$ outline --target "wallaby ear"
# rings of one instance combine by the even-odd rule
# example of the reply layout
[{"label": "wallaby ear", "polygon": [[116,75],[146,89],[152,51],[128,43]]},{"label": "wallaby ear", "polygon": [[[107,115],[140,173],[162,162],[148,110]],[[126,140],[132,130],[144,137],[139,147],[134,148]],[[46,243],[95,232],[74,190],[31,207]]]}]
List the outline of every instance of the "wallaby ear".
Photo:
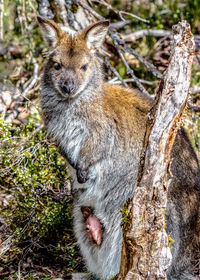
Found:
[{"label": "wallaby ear", "polygon": [[58,41],[61,36],[62,31],[57,24],[53,21],[41,16],[37,16],[37,18],[42,34],[45,41],[50,47],[54,47]]},{"label": "wallaby ear", "polygon": [[103,43],[108,30],[109,22],[108,20],[104,20],[106,21],[101,21],[94,24],[88,27],[84,30],[83,31],[85,36],[84,37],[85,40],[88,48],[92,50],[98,49]]},{"label": "wallaby ear", "polygon": [[86,207],[82,206],[81,209],[81,211],[85,220],[87,220],[87,219],[92,213],[92,211],[90,207]]}]

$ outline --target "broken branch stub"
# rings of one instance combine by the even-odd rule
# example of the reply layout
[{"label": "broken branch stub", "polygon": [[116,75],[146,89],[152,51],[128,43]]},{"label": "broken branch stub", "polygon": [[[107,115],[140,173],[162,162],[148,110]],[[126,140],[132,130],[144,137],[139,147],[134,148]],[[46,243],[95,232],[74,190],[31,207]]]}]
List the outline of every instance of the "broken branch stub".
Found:
[{"label": "broken branch stub", "polygon": [[192,62],[195,48],[194,39],[190,29],[190,25],[185,21],[182,21],[173,27],[173,38],[171,52],[170,62],[162,80],[158,91],[155,104],[151,112],[151,117],[147,125],[146,135],[144,143],[144,149],[145,153],[143,163],[141,162],[139,170],[139,179],[135,194],[130,206],[130,226],[125,228],[123,234],[122,262],[118,279],[128,280],[131,279],[137,280],[156,279],[167,279],[166,274],[166,270],[170,265],[172,257],[168,244],[168,240],[165,228],[165,218],[164,214],[166,210],[167,200],[167,190],[170,183],[167,179],[169,174],[170,153],[180,122],[180,118],[187,101],[190,83]]}]

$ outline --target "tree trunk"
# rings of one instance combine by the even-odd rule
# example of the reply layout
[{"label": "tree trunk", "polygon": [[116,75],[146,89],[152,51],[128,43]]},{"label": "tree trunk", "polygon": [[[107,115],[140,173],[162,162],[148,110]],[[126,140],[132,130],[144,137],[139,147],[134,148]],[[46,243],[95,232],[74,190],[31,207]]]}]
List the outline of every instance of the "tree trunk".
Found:
[{"label": "tree trunk", "polygon": [[133,199],[129,207],[128,217],[131,223],[124,225],[121,268],[118,280],[127,280],[132,279],[136,280],[151,279],[166,279],[166,270],[170,265],[172,257],[168,243],[168,238],[165,229],[165,214],[167,202],[167,193],[169,182],[168,177],[169,173],[170,153],[180,122],[180,118],[187,101],[191,75],[191,69],[194,52],[194,39],[190,30],[190,25],[185,21],[183,21],[173,27],[173,38],[170,62],[169,66],[160,84],[156,99],[156,103],[152,109],[147,127],[144,148],[145,154],[141,156],[141,162],[139,170],[139,182]]}]

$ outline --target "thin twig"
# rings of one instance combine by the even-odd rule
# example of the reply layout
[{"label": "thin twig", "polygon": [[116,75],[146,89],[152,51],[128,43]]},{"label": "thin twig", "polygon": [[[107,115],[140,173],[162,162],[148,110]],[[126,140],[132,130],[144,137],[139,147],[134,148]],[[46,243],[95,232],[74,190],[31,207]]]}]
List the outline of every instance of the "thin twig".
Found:
[{"label": "thin twig", "polygon": [[18,274],[17,272],[18,276],[18,280],[22,279],[21,278],[21,271],[20,273],[21,269],[21,259],[18,264]]},{"label": "thin twig", "polygon": [[189,91],[191,95],[196,95],[194,94],[200,93],[200,86],[195,86],[191,88],[190,87]]},{"label": "thin twig", "polygon": [[36,14],[37,10],[32,3],[32,1],[30,0],[28,0],[30,6],[32,10],[33,10]]},{"label": "thin twig", "polygon": [[200,66],[200,55],[198,54],[196,54],[196,57],[199,64]]},{"label": "thin twig", "polygon": [[28,27],[28,25],[26,15],[26,2],[27,1],[23,0],[22,13],[24,24],[26,31]]},{"label": "thin twig", "polygon": [[149,94],[143,86],[139,81],[139,80],[135,75],[133,70],[129,65],[124,56],[120,48],[115,36],[111,30],[110,33],[110,34],[118,53],[122,60],[126,68],[126,71],[128,75],[131,75],[132,79],[133,79],[140,90],[143,94],[148,95],[149,95]]},{"label": "thin twig", "polygon": [[162,74],[157,70],[155,66],[147,61],[143,58],[132,48],[125,44],[124,44],[123,48],[121,48],[125,51],[123,52],[127,52],[134,55],[140,62],[146,66],[146,68],[150,70],[154,76],[160,79],[162,78]]},{"label": "thin twig", "polygon": [[29,84],[25,89],[22,94],[23,97],[26,98],[28,93],[34,86],[38,80],[39,79],[38,74],[39,65],[38,64],[35,59],[34,57],[33,59],[34,66],[33,73],[33,77],[32,77],[30,82]]},{"label": "thin twig", "polygon": [[[139,79],[139,80],[142,84],[153,85],[157,84],[159,82],[157,81],[148,81],[143,79]],[[127,79],[124,81],[128,82],[132,82],[131,79]]]},{"label": "thin twig", "polygon": [[106,66],[111,69],[111,70],[114,74],[125,87],[128,88],[129,87],[126,82],[125,82],[117,71],[111,64],[108,58],[106,58],[105,61]]},{"label": "thin twig", "polygon": [[192,118],[193,126],[193,132],[195,143],[195,145],[199,152],[200,150],[200,146],[196,132],[196,118],[194,114],[193,114]]},{"label": "thin twig", "polygon": [[196,112],[200,112],[200,107],[195,105],[188,102],[187,105],[191,110],[192,108],[192,111]]},{"label": "thin twig", "polygon": [[129,20],[124,20],[126,21],[122,21],[110,23],[110,26],[115,29],[119,29],[124,27],[126,25],[131,23],[131,21]]},{"label": "thin twig", "polygon": [[29,137],[30,140],[35,134],[37,134],[38,131],[44,128],[44,124],[43,123],[41,124],[33,131]]},{"label": "thin twig", "polygon": [[121,19],[125,21],[124,16],[123,18],[122,14],[128,15],[134,18],[136,18],[136,19],[146,23],[149,23],[149,20],[144,19],[138,16],[137,16],[134,14],[127,12],[123,11],[119,11],[119,15]]},{"label": "thin twig", "polygon": [[3,21],[4,9],[4,0],[0,0],[0,40],[3,40],[4,35],[3,37],[4,31]]},{"label": "thin twig", "polygon": [[[158,83],[158,81],[149,81],[141,79],[139,79],[140,83],[150,85],[154,85]],[[121,81],[116,77],[114,78],[111,80],[110,79],[108,83],[115,84],[122,84],[122,81]],[[123,82],[128,83],[135,83],[135,81],[131,78],[127,78],[129,79],[123,79]]]},{"label": "thin twig", "polygon": [[105,1],[103,0],[95,0],[95,2],[97,2],[102,5],[106,6],[108,9],[113,11],[124,21],[126,21],[122,15],[125,14],[123,15],[128,15],[134,18],[136,18],[136,19],[146,23],[149,23],[149,21],[138,16],[132,13],[127,12],[123,11],[119,11],[118,9],[112,7],[112,5],[111,5]]},{"label": "thin twig", "polygon": [[89,6],[84,3],[80,0],[78,2],[81,7],[87,10],[92,14],[98,19],[101,20],[105,20],[105,18],[100,15]]}]

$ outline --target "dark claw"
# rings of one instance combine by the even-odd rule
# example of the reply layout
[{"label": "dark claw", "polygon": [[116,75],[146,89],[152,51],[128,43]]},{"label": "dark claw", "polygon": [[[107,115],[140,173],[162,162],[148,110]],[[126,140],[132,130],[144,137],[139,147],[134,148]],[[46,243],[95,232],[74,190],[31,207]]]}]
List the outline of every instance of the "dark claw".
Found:
[{"label": "dark claw", "polygon": [[81,183],[85,183],[89,178],[88,177],[88,171],[78,169],[77,172],[77,179],[78,183],[83,184]]}]

